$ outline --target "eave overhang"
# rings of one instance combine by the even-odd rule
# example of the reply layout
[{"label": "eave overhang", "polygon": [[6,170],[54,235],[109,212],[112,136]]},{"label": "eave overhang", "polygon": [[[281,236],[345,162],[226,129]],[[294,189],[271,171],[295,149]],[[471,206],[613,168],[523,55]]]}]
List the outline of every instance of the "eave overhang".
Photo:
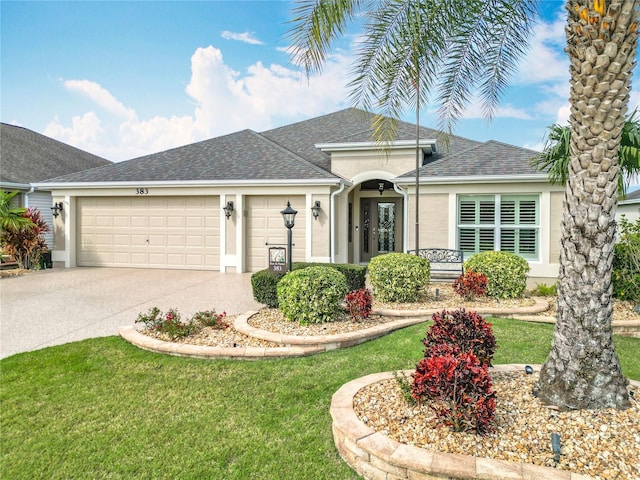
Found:
[{"label": "eave overhang", "polygon": [[45,188],[51,190],[82,189],[104,189],[128,187],[155,187],[178,188],[201,187],[230,187],[265,186],[284,187],[314,185],[326,185],[331,186],[338,185],[345,180],[338,178],[332,178],[328,179],[314,179],[260,180],[221,180],[191,181],[146,181],[142,180],[132,181],[108,182],[62,182],[38,183],[32,184],[37,188]]},{"label": "eave overhang", "polygon": [[[412,148],[416,147],[416,140],[400,140],[391,142],[349,142],[327,143],[321,143],[315,144],[315,147],[325,152],[341,152],[356,151],[379,150],[394,150]],[[425,154],[430,154],[437,151],[437,141],[434,139],[420,139],[418,144]]]},{"label": "eave overhang", "polygon": [[[463,184],[473,183],[478,184],[483,183],[531,183],[548,182],[548,178],[546,174],[535,175],[489,175],[467,176],[453,176],[443,177],[421,176],[419,184],[428,184],[432,185],[437,184]],[[415,185],[415,177],[397,177],[391,181],[399,185]]]}]

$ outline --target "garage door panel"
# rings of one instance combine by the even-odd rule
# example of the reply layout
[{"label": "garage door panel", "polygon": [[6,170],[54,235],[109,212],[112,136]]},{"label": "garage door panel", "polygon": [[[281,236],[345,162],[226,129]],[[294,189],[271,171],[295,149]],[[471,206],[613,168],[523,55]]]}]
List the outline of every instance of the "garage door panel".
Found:
[{"label": "garage door panel", "polygon": [[148,217],[144,216],[131,216],[130,219],[130,226],[133,228],[144,228],[148,226]]},{"label": "garage door panel", "polygon": [[247,197],[247,237],[246,241],[247,249],[246,263],[248,271],[257,271],[268,267],[268,248],[274,244],[287,245],[287,232],[280,211],[286,207],[288,200],[298,212],[295,219],[296,225],[293,230],[293,261],[301,261],[305,260],[305,212],[303,207],[306,201],[304,196],[267,196],[263,197]]},{"label": "garage door panel", "polygon": [[166,220],[164,217],[155,215],[154,216],[150,216],[148,219],[148,224],[149,228],[164,228],[166,225]]},{"label": "garage door panel", "polygon": [[220,230],[219,197],[125,197],[78,198],[78,264],[82,266],[103,266],[208,269],[219,268]]}]

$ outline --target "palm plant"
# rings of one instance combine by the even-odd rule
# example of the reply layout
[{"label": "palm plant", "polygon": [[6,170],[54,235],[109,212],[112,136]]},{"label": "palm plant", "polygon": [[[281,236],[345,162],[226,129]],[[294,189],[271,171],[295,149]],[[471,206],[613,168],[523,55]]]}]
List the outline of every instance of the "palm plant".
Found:
[{"label": "palm plant", "polygon": [[17,196],[19,192],[8,192],[0,190],[0,229],[5,230],[10,228],[13,229],[29,228],[33,227],[33,222],[28,218],[24,216],[27,210],[25,207],[16,207],[12,205],[12,200]]},{"label": "palm plant", "polygon": [[[571,77],[570,158],[562,228],[558,296],[558,316],[551,352],[541,371],[538,386],[540,399],[563,408],[629,407],[629,397],[613,343],[611,277],[614,246],[618,156],[637,48],[638,0],[568,0],[566,35]],[[361,13],[364,17],[364,33],[353,72],[351,99],[355,106],[383,113],[373,125],[377,140],[393,139],[394,126],[404,109],[426,104],[431,97],[438,103],[442,127],[450,129],[477,91],[483,103],[485,114],[490,117],[497,106],[499,99],[527,46],[537,14],[536,1],[526,0],[299,0],[290,34],[294,49],[294,60],[305,68],[307,74],[320,70],[333,43]]]},{"label": "palm plant", "polygon": [[[570,152],[571,131],[569,125],[563,126],[555,124],[548,127],[543,151],[533,157],[531,164],[540,171],[546,171],[549,179],[552,184],[566,185],[568,180]],[[621,173],[618,177],[618,195],[625,197],[631,180],[638,177],[640,170],[640,123],[636,118],[638,111],[634,110],[624,122],[618,155],[618,162]]]}]

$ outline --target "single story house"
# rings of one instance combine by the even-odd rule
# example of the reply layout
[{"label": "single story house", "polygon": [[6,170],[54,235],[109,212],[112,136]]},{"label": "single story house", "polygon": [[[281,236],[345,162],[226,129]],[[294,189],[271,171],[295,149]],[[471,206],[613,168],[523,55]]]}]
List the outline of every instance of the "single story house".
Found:
[{"label": "single story house", "polygon": [[[518,253],[531,264],[530,282],[554,283],[558,273],[560,226],[564,188],[549,184],[546,174],[537,171],[528,164],[535,152],[495,141],[479,142],[457,136],[442,139],[438,131],[421,126],[417,140],[415,124],[400,123],[394,140],[384,150],[370,138],[374,114],[350,108],[337,112],[259,133],[246,130],[146,156],[51,179],[35,185],[53,192],[53,202],[63,202],[63,214],[56,219],[53,262],[66,267],[93,266],[192,269],[207,269],[225,272],[252,272],[268,267],[269,248],[287,245],[287,233],[281,212],[288,204],[298,211],[293,230],[293,261],[366,263],[376,255],[414,249],[418,227],[420,248],[437,247],[463,250],[466,257],[483,250],[503,250]],[[416,193],[416,162],[420,162],[418,197]]]},{"label": "single story house", "polygon": [[0,123],[0,188],[5,191],[17,191],[21,193],[14,198],[16,206],[37,208],[40,212],[43,219],[50,227],[50,232],[45,235],[45,242],[51,248],[53,244],[53,233],[54,225],[52,211],[52,200],[51,191],[44,188],[35,190],[34,184],[55,177],[110,164],[108,160],[73,147],[22,127]]}]

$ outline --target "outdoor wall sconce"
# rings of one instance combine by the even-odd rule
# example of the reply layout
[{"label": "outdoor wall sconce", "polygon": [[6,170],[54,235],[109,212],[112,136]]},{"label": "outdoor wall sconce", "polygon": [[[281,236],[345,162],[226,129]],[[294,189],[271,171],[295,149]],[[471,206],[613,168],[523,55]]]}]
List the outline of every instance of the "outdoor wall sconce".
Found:
[{"label": "outdoor wall sconce", "polygon": [[321,208],[321,204],[320,201],[315,201],[314,205],[311,208],[312,214],[315,220],[316,219],[319,217],[319,216]]},{"label": "outdoor wall sconce", "polygon": [[294,226],[295,221],[295,217],[298,212],[292,208],[289,201],[288,201],[285,209],[280,212],[282,215],[285,225],[288,230],[288,237],[287,235],[288,243],[288,270],[292,272],[292,229]]},{"label": "outdoor wall sconce", "polygon": [[61,202],[56,202],[51,208],[52,214],[54,218],[57,218],[62,210],[63,210],[63,203]]},{"label": "outdoor wall sconce", "polygon": [[225,213],[225,217],[228,219],[229,219],[234,210],[234,205],[233,201],[228,201],[225,207],[223,207],[223,209]]},{"label": "outdoor wall sconce", "polygon": [[384,182],[378,182],[378,190],[381,196],[383,194],[385,187],[385,186]]}]

